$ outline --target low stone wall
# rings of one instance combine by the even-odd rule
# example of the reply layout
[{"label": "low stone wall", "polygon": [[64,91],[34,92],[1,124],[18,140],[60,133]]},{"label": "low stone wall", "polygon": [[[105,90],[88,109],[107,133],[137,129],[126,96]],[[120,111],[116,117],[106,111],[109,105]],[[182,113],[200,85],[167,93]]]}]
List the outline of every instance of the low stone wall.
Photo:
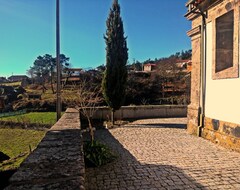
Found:
[{"label": "low stone wall", "polygon": [[207,118],[206,116],[204,123],[204,127],[202,130],[202,137],[220,145],[233,150],[240,152],[240,126],[237,124],[221,121],[215,119]]},{"label": "low stone wall", "polygon": [[74,109],[68,109],[65,113],[57,123],[48,131],[46,135],[43,139],[38,146],[22,164],[17,172],[11,177],[10,182],[10,186],[7,187],[6,190],[45,189],[50,189],[52,190],[57,189],[75,189],[84,190],[84,180],[85,170],[83,152],[82,141],[82,137],[80,127],[80,120],[78,111]]},{"label": "low stone wall", "polygon": [[[175,105],[145,105],[143,106],[122,106],[121,109],[115,112],[115,118],[118,119],[137,119],[154,118],[165,117],[163,118],[174,117],[186,117],[187,115],[187,106]],[[111,118],[111,113],[108,107],[99,107],[95,114],[94,113],[93,119],[99,119],[106,120]]]},{"label": "low stone wall", "polygon": [[[201,137],[211,141],[212,142],[220,145],[226,148],[236,151],[240,152],[240,128],[239,124],[237,124],[221,121],[214,119],[206,117],[204,119],[204,124],[202,129],[201,130]],[[194,135],[198,135],[198,109],[195,108],[191,106],[188,106],[188,120],[187,129],[188,133]]]}]

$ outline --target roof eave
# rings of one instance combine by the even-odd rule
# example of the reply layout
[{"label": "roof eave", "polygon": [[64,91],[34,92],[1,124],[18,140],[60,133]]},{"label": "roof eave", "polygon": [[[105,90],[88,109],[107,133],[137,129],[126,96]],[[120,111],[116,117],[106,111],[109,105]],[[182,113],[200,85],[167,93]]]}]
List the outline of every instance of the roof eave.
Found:
[{"label": "roof eave", "polygon": [[188,11],[184,16],[190,20],[192,20],[192,19],[197,17],[202,13],[206,11],[210,8],[214,6],[224,0],[203,0],[198,3],[199,2],[195,2],[198,0],[190,0],[186,3],[186,7],[188,7]]}]

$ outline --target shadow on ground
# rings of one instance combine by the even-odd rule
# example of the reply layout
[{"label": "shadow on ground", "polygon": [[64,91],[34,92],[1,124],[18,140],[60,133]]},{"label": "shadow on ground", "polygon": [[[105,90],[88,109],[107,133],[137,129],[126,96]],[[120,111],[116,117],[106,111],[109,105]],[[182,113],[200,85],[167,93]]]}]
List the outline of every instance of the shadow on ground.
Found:
[{"label": "shadow on ground", "polygon": [[146,128],[172,128],[183,129],[187,129],[187,125],[185,124],[178,124],[162,123],[156,123],[152,124],[137,124],[131,125],[131,124],[124,126],[129,128],[133,127],[131,128],[139,128],[137,127]]},{"label": "shadow on ground", "polygon": [[[114,162],[98,168],[86,168],[86,189],[91,190],[102,190],[106,189],[110,190],[119,189],[124,189],[128,190],[141,189],[147,190],[148,189],[154,190],[161,189],[207,189],[192,178],[184,173],[184,171],[177,167],[169,165],[157,164],[152,164],[144,163],[139,161],[126,149],[114,138],[108,130],[101,129],[96,131],[96,139],[106,144],[111,147],[113,151],[117,152],[118,158]],[[167,124],[166,127],[173,127],[172,125]],[[179,125],[181,128],[186,126]],[[158,124],[154,124],[155,127]],[[176,124],[173,125],[176,127]]]},{"label": "shadow on ground", "polygon": [[1,178],[0,183],[0,190],[4,189],[5,187],[9,185],[9,181],[8,181],[11,176],[17,171],[15,170],[7,170],[9,171],[4,171],[0,172],[0,180]]}]

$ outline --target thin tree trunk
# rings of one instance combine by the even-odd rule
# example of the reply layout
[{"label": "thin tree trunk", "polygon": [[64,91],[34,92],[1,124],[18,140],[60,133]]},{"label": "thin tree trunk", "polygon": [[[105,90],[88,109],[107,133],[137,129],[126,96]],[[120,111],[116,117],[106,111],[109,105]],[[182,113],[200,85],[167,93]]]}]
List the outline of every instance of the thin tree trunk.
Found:
[{"label": "thin tree trunk", "polygon": [[55,94],[54,88],[53,85],[53,75],[51,73],[51,85],[52,93]]},{"label": "thin tree trunk", "polygon": [[46,89],[45,85],[44,84],[43,82],[42,85],[42,93],[45,93]]},{"label": "thin tree trunk", "polygon": [[115,110],[112,110],[111,113],[111,121],[114,126],[114,118],[115,120],[114,116]]},{"label": "thin tree trunk", "polygon": [[42,78],[42,91],[44,94],[47,89],[45,86],[45,78]]},{"label": "thin tree trunk", "polygon": [[91,122],[91,120],[88,116],[87,118],[88,122],[90,131],[91,140],[93,143],[94,139],[94,133],[93,128]]}]

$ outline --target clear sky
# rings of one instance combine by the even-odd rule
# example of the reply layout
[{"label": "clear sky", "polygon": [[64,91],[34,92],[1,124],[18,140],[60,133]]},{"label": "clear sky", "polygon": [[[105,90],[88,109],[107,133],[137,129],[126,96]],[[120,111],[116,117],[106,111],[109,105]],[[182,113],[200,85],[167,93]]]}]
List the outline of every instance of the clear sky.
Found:
[{"label": "clear sky", "polygon": [[[26,70],[32,65],[37,56],[47,54],[56,55],[55,41],[55,0],[0,0],[0,76],[9,76],[13,74],[26,74]],[[129,63],[133,63],[133,59],[141,61],[163,57],[170,55],[178,51],[190,49],[191,47],[190,41],[185,32],[190,29],[190,22],[183,17],[186,11],[185,4],[187,0],[119,0],[123,22],[129,50]],[[113,0],[60,0],[61,12],[60,24],[61,26],[61,52],[70,58],[70,62],[73,67],[79,67],[84,68],[93,67],[93,68],[105,63],[105,43],[103,37],[106,30],[106,20]]]}]

